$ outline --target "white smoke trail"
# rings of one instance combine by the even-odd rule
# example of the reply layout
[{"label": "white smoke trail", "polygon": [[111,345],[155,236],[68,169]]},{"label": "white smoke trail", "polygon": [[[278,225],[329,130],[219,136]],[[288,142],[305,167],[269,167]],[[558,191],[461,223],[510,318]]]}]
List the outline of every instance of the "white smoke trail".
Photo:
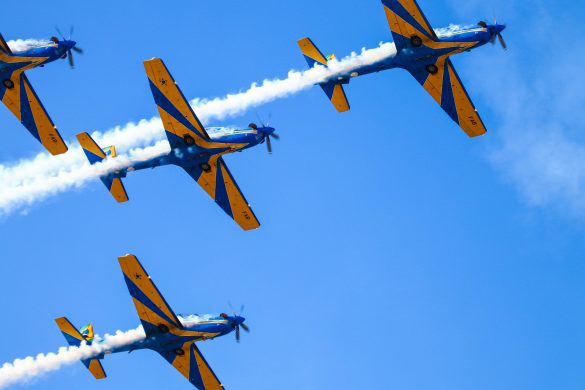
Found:
[{"label": "white smoke trail", "polygon": [[67,365],[75,364],[81,360],[93,358],[117,348],[128,345],[145,338],[145,334],[141,325],[137,328],[126,332],[118,331],[113,335],[106,334],[103,338],[97,337],[92,345],[83,344],[78,347],[62,347],[55,353],[39,354],[35,356],[31,356],[21,359],[16,359],[11,363],[4,363],[0,368],[0,389],[18,383],[22,383],[50,372],[58,370]]},{"label": "white smoke trail", "polygon": [[[103,337],[96,335],[92,345],[83,344],[78,347],[60,347],[56,353],[39,354],[20,359],[16,359],[10,363],[4,363],[0,368],[0,389],[14,384],[26,382],[50,372],[56,371],[66,366],[74,364],[81,360],[90,359],[136,342],[146,338],[142,325],[134,329],[124,332],[118,331],[113,335],[107,334]],[[177,315],[184,327],[190,327],[214,317],[213,315]]]},{"label": "white smoke trail", "polygon": [[[69,189],[79,187],[105,173],[113,171],[130,162],[140,161],[167,153],[170,148],[165,140],[160,118],[152,118],[112,129],[104,133],[93,133],[94,138],[102,146],[114,145],[124,156],[91,166],[87,161],[82,150],[76,142],[70,142],[70,149],[68,153],[58,156],[51,156],[45,152],[40,153],[33,158],[21,160],[15,163],[0,165],[0,214],[6,214],[23,208]],[[212,99],[197,99],[190,101],[201,120],[205,123],[213,119],[220,119],[241,114],[249,109],[299,92],[338,74],[348,72],[357,67],[374,63],[397,53],[393,43],[385,43],[374,49],[363,49],[360,54],[353,53],[344,59],[329,61],[328,68],[318,66],[302,72],[291,70],[285,79],[264,80],[261,85],[254,83],[246,91]]]}]

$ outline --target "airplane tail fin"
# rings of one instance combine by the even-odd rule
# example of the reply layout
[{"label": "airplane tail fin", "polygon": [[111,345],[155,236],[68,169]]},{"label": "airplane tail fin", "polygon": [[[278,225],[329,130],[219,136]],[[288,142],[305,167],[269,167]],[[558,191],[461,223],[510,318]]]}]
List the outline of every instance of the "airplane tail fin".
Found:
[{"label": "airplane tail fin", "polygon": [[[92,165],[103,161],[108,157],[114,158],[117,156],[115,146],[110,146],[103,149],[96,143],[88,133],[84,132],[77,135],[77,139],[82,147],[87,158]],[[117,202],[121,203],[129,200],[128,196],[125,189],[120,176],[115,174],[109,174],[100,177],[100,178]]]},{"label": "airplane tail fin", "polygon": [[[62,317],[55,319],[55,321],[69,345],[78,347],[83,343],[90,345],[93,343],[94,335],[93,326],[90,324],[78,330],[73,325],[66,317]],[[82,362],[88,369],[96,379],[103,379],[107,376],[99,360],[103,358],[103,353],[102,355],[91,359],[82,360]]]},{"label": "airplane tail fin", "polygon": [[[350,106],[342,84],[348,84],[348,81],[344,80],[345,81],[323,83],[319,84],[338,112],[344,112],[349,110]],[[326,67],[328,62],[336,57],[332,55],[325,57],[312,41],[310,38],[304,38],[298,41],[298,44],[310,68],[314,67],[317,63]]]}]

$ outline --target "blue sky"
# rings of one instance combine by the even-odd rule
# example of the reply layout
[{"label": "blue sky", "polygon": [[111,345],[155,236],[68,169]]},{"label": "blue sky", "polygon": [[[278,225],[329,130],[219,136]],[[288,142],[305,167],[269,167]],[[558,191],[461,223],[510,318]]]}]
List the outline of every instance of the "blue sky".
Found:
[{"label": "blue sky", "polygon": [[[136,253],[177,313],[228,311],[227,302],[244,303],[251,331],[239,345],[229,336],[199,346],[227,389],[395,388],[400,389],[578,389],[585,380],[584,248],[585,140],[582,134],[585,98],[580,67],[585,59],[582,35],[583,6],[573,2],[435,1],[419,1],[431,23],[437,27],[491,18],[495,7],[500,22],[507,23],[508,53],[490,46],[457,57],[453,61],[488,127],[489,135],[470,141],[406,72],[396,70],[354,80],[347,90],[353,110],[342,115],[336,113],[317,87],[220,123],[245,125],[268,113],[282,138],[271,157],[260,147],[225,159],[263,225],[255,232],[241,232],[184,172],[172,166],[130,175],[125,184],[132,201],[116,205],[98,181],[31,207],[26,214],[3,216],[0,223],[1,290],[4,320],[0,329],[0,362],[54,350],[65,344],[52,319],[66,314],[78,327],[92,321],[98,333],[132,329],[139,323],[115,258],[126,253]],[[57,6],[35,1],[3,5],[5,39],[50,37],[54,26],[76,25],[75,38],[86,52],[72,72],[64,61],[28,73],[32,83],[66,140],[81,131],[102,130],[156,115],[141,61],[155,56],[163,58],[188,98],[221,96],[247,88],[251,83],[306,67],[295,40],[310,35],[323,51],[341,55],[392,39],[379,1],[298,1],[293,5],[261,0],[244,2],[104,1],[97,4],[63,1]],[[43,389],[84,388],[190,388],[189,384],[153,351],[106,357],[107,383],[95,382],[79,363],[23,386]],[[34,156],[41,148],[5,109],[0,109],[4,137],[0,164]]]}]

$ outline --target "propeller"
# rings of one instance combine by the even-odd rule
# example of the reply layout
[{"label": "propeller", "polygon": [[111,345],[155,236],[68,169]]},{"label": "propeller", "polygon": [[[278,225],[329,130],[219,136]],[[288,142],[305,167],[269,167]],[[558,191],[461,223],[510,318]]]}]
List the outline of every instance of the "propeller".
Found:
[{"label": "propeller", "polygon": [[[240,326],[245,332],[249,333],[250,329],[247,325],[242,322],[242,323],[238,324],[234,322],[232,326],[235,330],[235,334],[236,342],[239,343],[240,341]],[[241,317],[245,307],[244,305],[241,305],[241,307],[238,314],[237,315],[231,303],[232,302],[228,302],[229,306],[233,313],[234,318],[235,317]]]},{"label": "propeller", "polygon": [[[73,46],[67,50],[67,56],[69,64],[72,69],[75,67],[72,52],[73,51],[80,54],[83,54],[83,49],[80,48],[76,46]],[[71,26],[69,34],[69,37],[66,39],[63,34],[59,28],[60,27],[55,27],[55,28],[57,32],[61,37],[63,41],[71,41],[71,38],[74,30],[74,26]],[[57,43],[59,42],[58,38],[52,36],[51,41]]]},{"label": "propeller", "polygon": [[271,138],[269,134],[266,138],[267,149],[269,154],[272,154],[272,149]]},{"label": "propeller", "polygon": [[482,21],[478,22],[478,25],[484,28],[488,29],[491,35],[490,40],[490,44],[495,44],[497,38],[499,40],[500,44],[504,50],[507,50],[507,45],[499,29],[492,28],[497,26],[497,21],[495,18],[493,27],[489,28],[488,24],[484,21]]},{"label": "propeller", "polygon": [[[280,140],[280,136],[273,131],[269,133],[267,132],[265,133],[265,137],[267,148],[269,154],[272,154],[272,144],[271,139]],[[268,122],[264,124],[264,121],[257,115],[263,129],[269,127],[270,120],[271,116],[271,114],[269,114]],[[249,123],[249,127],[257,131],[258,127],[255,123]]]},{"label": "propeller", "polygon": [[501,33],[498,33],[497,36],[501,45],[504,50],[507,50],[507,45]]}]

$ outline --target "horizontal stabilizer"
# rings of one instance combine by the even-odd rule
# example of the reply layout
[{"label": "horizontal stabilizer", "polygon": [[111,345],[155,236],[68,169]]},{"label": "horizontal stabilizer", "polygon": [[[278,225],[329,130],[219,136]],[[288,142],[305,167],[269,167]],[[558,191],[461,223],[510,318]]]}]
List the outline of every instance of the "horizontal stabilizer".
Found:
[{"label": "horizontal stabilizer", "polygon": [[[349,110],[350,106],[342,84],[338,82],[328,82],[319,84],[338,112],[344,112]],[[335,58],[334,54],[326,58],[321,51],[315,45],[310,38],[304,38],[298,41],[298,45],[308,64],[311,68],[317,64],[327,66],[328,61]]]},{"label": "horizontal stabilizer", "polygon": [[[116,150],[114,146],[110,146],[106,148],[102,149],[88,133],[84,132],[84,133],[77,134],[77,138],[87,158],[92,165],[104,161],[107,157],[116,158]],[[120,177],[113,174],[109,174],[100,177],[101,180],[117,202],[121,203],[129,200],[129,198]]]},{"label": "horizontal stabilizer", "polygon": [[[73,325],[66,317],[61,317],[54,320],[60,329],[63,335],[70,346],[80,346],[82,342],[86,341],[82,335]],[[91,344],[91,341],[88,343]]]},{"label": "horizontal stabilizer", "polygon": [[86,156],[92,165],[93,164],[103,161],[106,157],[106,153],[99,146],[88,133],[84,132],[84,133],[77,134],[78,141],[83,149]]},{"label": "horizontal stabilizer", "polygon": [[311,40],[311,39],[307,37],[298,41],[298,44],[308,64],[311,68],[317,63],[327,66],[327,59]]},{"label": "horizontal stabilizer", "polygon": [[105,379],[107,376],[100,361],[96,358],[92,359],[84,360],[82,362],[86,367],[91,372],[95,379]]},{"label": "horizontal stabilizer", "polygon": [[118,203],[123,203],[128,201],[129,199],[121,178],[117,177],[102,177],[101,179],[104,184],[108,189],[114,198]]},{"label": "horizontal stabilizer", "polygon": [[338,112],[345,112],[350,110],[350,106],[342,84],[330,82],[325,84],[319,84],[331,102]]},{"label": "horizontal stabilizer", "polygon": [[[84,341],[87,345],[91,345],[94,337],[93,328],[91,324],[81,329],[81,331],[76,329],[70,321],[65,317],[61,317],[54,320],[60,329],[66,340],[70,346],[79,347]],[[107,376],[98,358],[82,360],[82,362],[88,369],[96,379],[103,379]]]}]

